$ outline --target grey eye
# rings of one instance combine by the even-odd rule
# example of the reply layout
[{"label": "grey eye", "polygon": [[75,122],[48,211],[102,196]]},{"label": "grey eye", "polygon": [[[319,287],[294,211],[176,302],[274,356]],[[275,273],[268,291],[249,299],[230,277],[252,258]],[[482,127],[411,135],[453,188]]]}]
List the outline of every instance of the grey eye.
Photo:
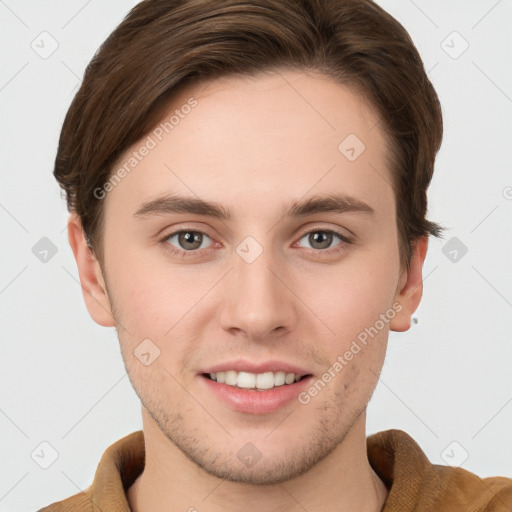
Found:
[{"label": "grey eye", "polygon": [[[203,245],[205,241],[210,239],[210,237],[202,232],[189,230],[183,230],[175,233],[169,236],[167,240],[170,244],[182,250],[189,251],[205,248]],[[176,239],[177,244],[173,243],[173,239]]]},{"label": "grey eye", "polygon": [[342,238],[333,231],[325,230],[317,230],[308,233],[303,236],[300,240],[306,239],[309,246],[306,247],[314,249],[323,250],[331,248],[331,244],[336,237],[338,240],[342,241]]}]

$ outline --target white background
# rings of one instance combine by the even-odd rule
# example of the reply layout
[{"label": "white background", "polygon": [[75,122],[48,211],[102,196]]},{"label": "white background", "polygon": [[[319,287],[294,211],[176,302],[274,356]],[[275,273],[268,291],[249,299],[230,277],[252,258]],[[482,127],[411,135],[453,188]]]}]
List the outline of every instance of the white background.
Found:
[{"label": "white background", "polygon": [[[89,317],[82,299],[76,267],[66,236],[67,209],[52,174],[57,142],[64,116],[79,84],[85,67],[101,43],[136,2],[128,1],[84,1],[48,2],[4,0],[0,2],[0,40],[3,60],[0,72],[2,183],[0,190],[0,218],[3,246],[0,280],[1,335],[0,384],[0,422],[1,442],[0,511],[30,511],[79,492],[90,484],[103,451],[117,439],[141,427],[139,403],[125,373],[114,329],[99,328]],[[406,333],[392,333],[383,373],[368,410],[368,434],[393,427],[407,431],[418,443],[433,463],[446,464],[448,452],[455,462],[470,454],[461,466],[482,476],[503,475],[512,477],[512,155],[512,78],[511,53],[512,1],[379,0],[380,4],[407,28],[419,50],[442,103],[446,133],[430,191],[429,218],[448,227],[444,240],[432,240],[424,268],[424,297],[412,329]],[[59,457],[48,469],[41,469],[30,456],[43,440],[53,445]],[[30,46],[46,30],[58,43],[58,50],[44,60]],[[58,252],[44,264],[32,253],[32,248],[44,236],[54,243]],[[469,249],[454,263],[441,250],[455,236]],[[465,41],[451,32],[457,31],[470,47],[456,59]]]}]

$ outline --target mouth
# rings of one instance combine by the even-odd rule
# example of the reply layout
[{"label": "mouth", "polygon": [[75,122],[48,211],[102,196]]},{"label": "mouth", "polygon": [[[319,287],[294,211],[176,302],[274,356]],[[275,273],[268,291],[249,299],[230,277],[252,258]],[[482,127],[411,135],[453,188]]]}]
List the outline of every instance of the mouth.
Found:
[{"label": "mouth", "polygon": [[235,388],[251,391],[267,391],[276,388],[290,386],[307,378],[313,376],[310,374],[298,374],[291,372],[280,371],[274,372],[253,373],[243,371],[228,370],[201,374],[205,378],[209,380]]},{"label": "mouth", "polygon": [[285,358],[262,361],[251,360],[244,358],[239,358],[217,363],[202,369],[197,374],[202,384],[204,392],[215,401],[219,400],[233,411],[255,415],[271,414],[285,407],[292,407],[294,402],[298,403],[297,398],[314,380],[313,374],[303,367],[295,364]]},{"label": "mouth", "polygon": [[297,400],[300,393],[309,387],[314,379],[313,374],[287,372],[283,371],[256,373],[232,370],[207,372],[198,374],[204,386],[204,391],[207,395],[207,399],[219,400],[233,411],[253,415],[264,415],[273,413],[294,403],[299,404]]}]

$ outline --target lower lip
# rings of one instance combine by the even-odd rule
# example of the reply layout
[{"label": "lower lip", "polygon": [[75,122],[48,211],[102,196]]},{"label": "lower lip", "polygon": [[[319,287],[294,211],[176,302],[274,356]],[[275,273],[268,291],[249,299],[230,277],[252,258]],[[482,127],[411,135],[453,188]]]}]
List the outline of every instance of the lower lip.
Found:
[{"label": "lower lip", "polygon": [[201,375],[200,377],[210,391],[214,393],[217,397],[236,411],[252,414],[266,414],[274,412],[297,399],[298,396],[310,383],[312,376],[306,377],[299,381],[292,384],[279,386],[268,390],[261,391],[244,389],[219,383]]}]

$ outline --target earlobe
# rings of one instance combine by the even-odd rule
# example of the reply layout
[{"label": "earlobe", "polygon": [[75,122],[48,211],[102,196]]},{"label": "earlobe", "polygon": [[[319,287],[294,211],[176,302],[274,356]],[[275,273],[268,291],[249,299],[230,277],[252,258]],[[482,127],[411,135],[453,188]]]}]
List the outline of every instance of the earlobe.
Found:
[{"label": "earlobe", "polygon": [[95,322],[102,326],[109,327],[114,327],[116,324],[112,313],[110,301],[108,297],[104,279],[99,263],[87,243],[82,227],[80,219],[76,214],[71,214],[68,223],[68,239],[77,264],[84,300],[89,313]]},{"label": "earlobe", "polygon": [[415,241],[409,270],[404,270],[401,276],[399,286],[395,297],[395,301],[400,303],[401,309],[392,320],[390,324],[390,330],[400,332],[406,331],[410,328],[411,322],[411,317],[418,307],[422,297],[423,290],[422,271],[423,265],[426,255],[428,243],[428,237],[421,237]]}]

